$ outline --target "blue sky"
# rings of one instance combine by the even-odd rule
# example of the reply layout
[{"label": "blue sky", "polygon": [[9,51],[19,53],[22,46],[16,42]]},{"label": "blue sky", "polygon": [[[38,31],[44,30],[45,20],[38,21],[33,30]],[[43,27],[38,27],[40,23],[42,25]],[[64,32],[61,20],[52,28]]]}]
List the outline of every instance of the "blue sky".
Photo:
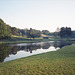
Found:
[{"label": "blue sky", "polygon": [[73,31],[74,29],[75,31],[75,0],[0,0],[0,19],[1,17],[4,21],[6,23],[14,27],[21,28],[21,29],[28,28],[28,29],[31,28],[41,30],[49,30],[50,32],[54,32],[58,26],[60,28],[64,26],[64,27],[68,26],[66,27],[71,27]]}]

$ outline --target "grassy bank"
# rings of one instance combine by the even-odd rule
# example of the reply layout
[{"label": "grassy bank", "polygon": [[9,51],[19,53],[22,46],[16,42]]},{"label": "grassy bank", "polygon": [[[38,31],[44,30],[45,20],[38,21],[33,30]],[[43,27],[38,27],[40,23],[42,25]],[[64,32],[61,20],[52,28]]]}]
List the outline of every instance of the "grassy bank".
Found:
[{"label": "grassy bank", "polygon": [[72,46],[67,46],[59,50],[58,51],[45,53],[32,56],[31,56],[24,58],[19,59],[7,62],[1,63],[0,64],[0,75],[75,75],[75,45],[70,45]]},{"label": "grassy bank", "polygon": [[0,40],[0,44],[3,43],[29,43],[36,42],[40,42],[53,41],[73,41],[71,42],[75,43],[75,37],[74,39],[72,38],[66,39],[68,38],[55,38],[43,39],[43,37],[32,39],[24,37],[16,36],[13,37],[8,39],[4,39]]},{"label": "grassy bank", "polygon": [[52,39],[47,39],[39,38],[31,39],[23,37],[12,37],[12,38],[1,40],[0,39],[0,43],[27,43],[36,42],[49,41],[54,40]]}]

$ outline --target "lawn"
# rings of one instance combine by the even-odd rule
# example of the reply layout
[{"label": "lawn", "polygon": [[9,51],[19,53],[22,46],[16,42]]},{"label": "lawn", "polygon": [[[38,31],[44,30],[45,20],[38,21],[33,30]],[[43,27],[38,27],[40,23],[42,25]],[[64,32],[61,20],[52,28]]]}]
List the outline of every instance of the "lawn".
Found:
[{"label": "lawn", "polygon": [[31,38],[19,37],[12,37],[12,38],[0,40],[0,43],[28,43],[37,42],[48,41],[55,40],[51,38],[49,39],[38,38],[32,39],[33,38],[29,39]]},{"label": "lawn", "polygon": [[31,56],[24,58],[14,60],[2,63],[0,63],[0,75],[75,75],[75,45],[69,45],[71,46],[66,46],[63,48],[53,52],[44,53],[36,55]]}]

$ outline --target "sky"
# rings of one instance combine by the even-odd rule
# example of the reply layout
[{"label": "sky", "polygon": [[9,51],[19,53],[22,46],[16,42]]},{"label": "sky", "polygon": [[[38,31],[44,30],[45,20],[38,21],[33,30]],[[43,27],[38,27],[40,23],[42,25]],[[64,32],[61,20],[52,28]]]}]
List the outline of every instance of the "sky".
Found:
[{"label": "sky", "polygon": [[50,30],[48,31],[52,32],[56,31],[57,27],[61,28],[62,27],[71,27],[72,30],[75,30],[75,0],[0,0],[0,18],[4,20],[5,23],[11,25],[9,26],[20,28],[20,29],[29,28],[27,29],[31,28],[39,30]]}]

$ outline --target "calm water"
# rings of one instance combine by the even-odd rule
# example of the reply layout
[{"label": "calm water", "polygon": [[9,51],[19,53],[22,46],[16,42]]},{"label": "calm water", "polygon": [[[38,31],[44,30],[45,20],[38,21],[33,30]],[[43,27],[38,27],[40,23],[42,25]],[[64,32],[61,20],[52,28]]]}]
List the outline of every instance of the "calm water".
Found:
[{"label": "calm water", "polygon": [[0,62],[3,62],[13,60],[19,58],[25,57],[33,55],[42,53],[51,51],[55,51],[63,47],[64,46],[71,44],[69,43],[63,43],[60,41],[54,42],[56,41],[48,41],[50,42],[46,42],[34,43],[28,43],[14,44],[0,44]]}]

